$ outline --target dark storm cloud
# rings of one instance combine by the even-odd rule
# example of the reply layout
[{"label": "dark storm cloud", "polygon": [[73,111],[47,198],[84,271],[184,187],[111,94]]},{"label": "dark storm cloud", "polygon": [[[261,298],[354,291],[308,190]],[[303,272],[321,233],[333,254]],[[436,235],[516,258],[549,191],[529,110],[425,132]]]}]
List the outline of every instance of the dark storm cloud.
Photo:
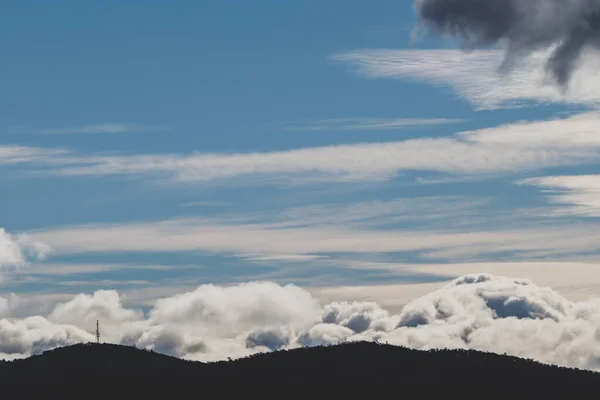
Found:
[{"label": "dark storm cloud", "polygon": [[415,6],[422,24],[429,32],[439,35],[448,35],[460,40],[465,47],[470,49],[503,43],[507,49],[504,67],[509,68],[522,58],[537,50],[553,49],[546,67],[553,78],[563,87],[567,85],[583,50],[587,48],[600,49],[600,0],[416,0]]}]

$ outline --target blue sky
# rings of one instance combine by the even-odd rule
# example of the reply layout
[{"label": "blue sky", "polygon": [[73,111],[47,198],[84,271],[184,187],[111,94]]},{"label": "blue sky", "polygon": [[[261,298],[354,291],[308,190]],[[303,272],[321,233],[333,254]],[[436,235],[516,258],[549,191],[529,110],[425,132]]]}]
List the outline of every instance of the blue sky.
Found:
[{"label": "blue sky", "polygon": [[520,276],[545,279],[544,264],[559,266],[556,281],[576,274],[572,268],[592,268],[598,256],[598,146],[597,84],[593,60],[583,65],[567,97],[542,83],[537,63],[508,77],[496,73],[502,54],[498,48],[464,53],[450,43],[426,38],[410,41],[415,22],[411,3],[399,1],[191,1],[6,1],[0,18],[2,90],[0,96],[0,226],[6,233],[0,242],[3,293],[59,295],[114,288],[140,301],[208,283],[228,284],[261,279],[318,288],[420,285],[446,281],[467,272],[504,271]]}]

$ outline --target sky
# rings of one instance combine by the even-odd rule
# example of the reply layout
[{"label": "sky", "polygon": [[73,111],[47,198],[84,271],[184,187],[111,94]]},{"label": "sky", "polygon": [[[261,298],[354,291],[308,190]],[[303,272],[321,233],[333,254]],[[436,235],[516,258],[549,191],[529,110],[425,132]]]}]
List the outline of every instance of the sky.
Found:
[{"label": "sky", "polygon": [[[56,341],[20,343],[19,351],[0,349],[7,357],[68,343],[66,326],[78,326],[79,339],[95,330],[93,309],[104,302],[117,310],[104,313],[120,323],[134,317],[148,323],[182,318],[173,302],[186,300],[206,311],[193,296],[212,291],[238,290],[234,297],[261,296],[260,284],[266,292],[295,291],[303,299],[292,314],[313,316],[313,300],[320,305],[338,301],[372,302],[356,303],[379,315],[406,312],[404,305],[438,290],[453,292],[456,281],[471,273],[486,278],[472,284],[491,285],[494,281],[519,292],[521,279],[531,279],[537,291],[533,298],[567,307],[592,307],[586,302],[600,290],[600,57],[594,51],[584,52],[567,91],[549,83],[544,68],[547,51],[536,51],[510,74],[499,72],[504,57],[501,45],[468,51],[449,39],[421,35],[412,1],[6,1],[0,16],[0,317],[1,324],[24,324],[28,317],[61,333]],[[180,337],[162,349],[182,357],[193,353]],[[215,346],[216,358],[243,353],[249,348]],[[159,346],[151,330],[135,343]],[[79,304],[77,322],[65,317],[64,310]],[[567,361],[559,354],[549,362],[579,363],[574,352]],[[501,348],[527,355],[527,345]],[[165,308],[180,316],[160,319]],[[560,297],[555,303],[547,299],[547,290]],[[440,343],[420,338],[422,346]],[[595,367],[595,359],[582,366]]]}]

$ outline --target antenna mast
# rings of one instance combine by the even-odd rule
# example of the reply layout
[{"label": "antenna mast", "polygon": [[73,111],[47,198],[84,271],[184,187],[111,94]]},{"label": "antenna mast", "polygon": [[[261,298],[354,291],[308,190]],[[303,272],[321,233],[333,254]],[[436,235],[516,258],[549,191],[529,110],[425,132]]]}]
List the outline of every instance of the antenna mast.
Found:
[{"label": "antenna mast", "polygon": [[99,324],[99,320],[97,320],[96,329],[96,340],[99,345],[100,342],[100,335]]}]

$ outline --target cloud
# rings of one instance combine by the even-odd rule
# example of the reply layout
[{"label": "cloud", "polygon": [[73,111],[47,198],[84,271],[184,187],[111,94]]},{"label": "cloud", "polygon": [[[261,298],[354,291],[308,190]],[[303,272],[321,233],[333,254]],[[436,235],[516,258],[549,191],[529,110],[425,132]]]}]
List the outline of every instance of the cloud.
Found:
[{"label": "cloud", "polygon": [[592,128],[600,121],[600,114],[590,112],[546,121],[526,121],[473,131],[466,131],[444,137],[412,139],[401,141],[365,143],[294,149],[283,151],[244,153],[143,154],[131,155],[78,154],[58,149],[48,149],[46,155],[38,149],[3,147],[10,150],[3,163],[24,164],[26,173],[40,176],[99,176],[112,176],[160,179],[189,183],[213,182],[241,178],[261,177],[260,183],[277,182],[283,183],[380,181],[391,179],[404,172],[431,172],[453,177],[477,177],[537,170],[543,168],[598,163],[600,143]]},{"label": "cloud", "polygon": [[421,26],[431,33],[451,36],[457,39],[470,49],[489,46],[500,43],[507,45],[504,66],[511,67],[527,55],[540,50],[550,50],[551,54],[546,63],[546,68],[561,87],[567,85],[584,49],[598,50],[600,43],[600,2],[596,0],[577,0],[573,1],[555,0],[531,0],[526,2],[515,0],[415,0],[415,7],[420,18]]},{"label": "cloud", "polygon": [[106,133],[110,134],[115,133],[123,133],[144,130],[155,130],[161,128],[151,127],[146,127],[133,124],[104,123],[102,124],[96,124],[77,127],[58,129],[50,129],[40,130],[35,133],[42,134],[99,134]]},{"label": "cloud", "polygon": [[93,336],[81,328],[75,326],[55,324],[42,317],[35,316],[19,320],[9,319],[0,319],[0,357],[7,359],[12,359],[21,357],[25,355],[40,353],[45,350],[69,345],[75,343],[86,342],[91,341]]},{"label": "cloud", "polygon": [[275,325],[282,325],[294,330],[301,329],[311,324],[315,314],[319,309],[318,303],[305,291],[298,287],[292,285],[282,286],[272,283],[248,283],[230,287],[222,287],[211,285],[204,285],[195,291],[158,300],[149,315],[150,320],[158,324],[163,324],[171,326],[186,325],[192,320],[197,326],[197,330],[199,334],[216,337],[237,335],[240,329],[244,331]]},{"label": "cloud", "polygon": [[549,214],[555,216],[574,215],[588,217],[596,217],[600,216],[600,175],[575,175],[571,176],[553,176],[532,178],[519,181],[520,184],[533,185],[545,189],[545,193],[550,193],[549,197],[551,202],[560,205],[552,210]]},{"label": "cloud", "polygon": [[[416,298],[438,290],[450,283],[455,278],[484,271],[497,276],[519,276],[532,281],[541,286],[553,288],[570,301],[585,301],[600,294],[600,283],[597,279],[600,264],[599,260],[584,262],[563,261],[475,262],[464,263],[414,264],[398,262],[366,261],[341,258],[333,261],[338,265],[343,265],[349,275],[356,270],[374,274],[387,272],[387,276],[426,276],[430,278],[440,277],[439,281],[424,283],[419,281],[394,284],[383,284],[348,286],[321,286],[328,283],[322,280],[315,286],[305,287],[309,292],[323,304],[339,301],[377,302],[382,308],[395,313],[401,312],[402,308]],[[389,278],[390,282],[395,279]]]},{"label": "cloud", "polygon": [[585,300],[600,293],[600,283],[597,279],[600,264],[597,259],[595,262],[554,261],[534,262],[498,262],[447,264],[425,264],[401,266],[395,268],[405,268],[416,274],[426,274],[432,276],[452,276],[456,277],[476,273],[483,270],[495,275],[504,276],[519,276],[532,281],[541,286],[551,287],[570,300],[577,301]]},{"label": "cloud", "polygon": [[[0,320],[0,338],[11,337],[10,341],[0,341],[0,355],[11,358],[34,353],[49,348],[65,345],[65,336],[71,335],[71,343],[93,340],[95,321],[99,319],[103,339],[107,341],[134,345],[180,356],[187,355],[211,359],[218,357],[242,355],[265,350],[259,343],[266,339],[257,333],[262,329],[272,329],[277,326],[283,326],[292,331],[305,329],[311,326],[320,309],[318,302],[306,291],[293,285],[281,286],[270,282],[241,284],[231,287],[204,285],[192,291],[157,300],[149,313],[145,316],[141,311],[124,308],[119,294],[115,291],[98,291],[91,295],[81,294],[66,302],[58,304],[48,315],[20,319],[11,317],[10,305],[15,302],[3,302],[5,319]],[[250,335],[255,335],[255,344],[248,350],[245,344]],[[45,332],[49,325],[52,332]],[[37,322],[33,327],[31,321]]]},{"label": "cloud", "polygon": [[318,131],[334,131],[363,130],[375,130],[402,129],[410,127],[443,125],[464,122],[462,119],[450,119],[446,118],[428,119],[401,118],[391,119],[346,118],[341,118],[337,119],[327,119],[305,123],[298,123],[287,127],[288,129],[293,130]]},{"label": "cloud", "polygon": [[576,105],[597,106],[600,102],[600,86],[595,78],[600,62],[600,58],[596,53],[584,52],[581,57],[581,67],[573,73],[568,88],[564,90],[554,85],[549,85],[544,65],[551,55],[546,51],[536,52],[520,61],[521,68],[508,71],[502,74],[498,73],[498,67],[503,61],[503,52],[498,50],[486,50],[467,52],[449,49],[419,50],[367,49],[334,54],[331,58],[357,67],[359,73],[369,77],[382,78],[401,78],[421,81],[425,83],[450,87],[461,97],[474,105],[477,110],[486,110],[527,106],[533,104],[567,103]]},{"label": "cloud", "polygon": [[243,254],[241,256],[250,261],[311,261],[322,258],[325,258],[325,256],[311,255],[284,254],[261,255],[260,254]]},{"label": "cloud", "polygon": [[[366,143],[295,149],[284,151],[230,154],[226,153],[212,153],[137,155],[122,155],[108,156],[92,154],[86,156],[72,155],[57,157],[49,161],[34,163],[28,172],[56,176],[111,176],[161,178],[171,179],[180,182],[205,182],[255,176],[262,176],[261,185],[269,181],[269,177],[280,178],[289,183],[312,177],[324,181],[366,181],[390,179],[405,171],[416,171],[467,176],[521,172],[550,167],[597,163],[600,157],[598,151],[600,144],[591,132],[591,127],[600,121],[600,115],[596,113],[585,113],[566,118],[560,118],[549,121],[535,121],[523,122],[474,131],[468,131],[445,137],[414,139],[392,142]],[[520,133],[530,133],[527,137],[520,137]]]},{"label": "cloud", "polygon": [[224,207],[231,204],[231,203],[223,201],[194,201],[192,202],[188,202],[181,204],[181,207],[207,207],[205,208],[212,207]]},{"label": "cloud", "polygon": [[173,271],[177,269],[182,269],[201,268],[197,265],[167,265],[140,263],[57,263],[45,261],[38,263],[31,263],[31,268],[15,272],[24,275],[30,276],[37,275],[43,275],[57,277],[59,276],[64,277],[71,275],[92,274],[118,270],[161,271]]},{"label": "cloud", "polygon": [[62,149],[49,149],[11,145],[0,145],[0,165],[13,165],[33,163],[40,163],[51,162],[55,159],[65,155],[69,152]]},{"label": "cloud", "polygon": [[[449,283],[452,279],[429,283],[404,283],[400,284],[347,286],[327,286],[305,287],[321,304],[330,304],[343,302],[348,304],[357,303],[374,303],[379,304],[381,308],[396,313],[400,313],[405,305],[417,298],[440,289]],[[407,269],[411,266],[397,266],[398,270],[405,268]]]},{"label": "cloud", "polygon": [[600,369],[600,341],[596,332],[600,326],[600,303],[594,299],[576,302],[568,301],[552,289],[539,287],[527,280],[513,279],[487,274],[473,274],[458,278],[440,289],[410,302],[397,314],[392,314],[374,302],[355,302],[339,301],[322,305],[305,290],[293,285],[282,286],[268,282],[253,282],[227,287],[204,285],[192,291],[158,300],[147,314],[124,308],[116,291],[105,291],[87,295],[83,294],[59,305],[46,315],[0,319],[0,354],[6,358],[24,357],[47,349],[93,339],[94,319],[99,317],[102,337],[106,341],[153,349],[187,359],[216,360],[285,348],[337,343],[341,341],[374,340],[421,349],[438,348],[467,348],[534,358],[543,362],[592,369]]},{"label": "cloud", "polygon": [[489,200],[457,196],[429,196],[425,197],[418,197],[400,198],[384,201],[376,200],[353,203],[328,203],[294,207],[278,213],[271,212],[263,218],[281,227],[334,226],[374,227],[391,224],[395,222],[406,222],[418,220],[423,223],[439,223],[451,219],[456,220],[467,216],[474,217]]},{"label": "cloud", "polygon": [[127,309],[123,308],[119,294],[114,291],[98,291],[90,295],[80,294],[76,296],[69,302],[58,304],[48,316],[49,320],[57,323],[71,325],[78,325],[90,329],[95,326],[97,320],[102,320],[110,328],[114,329],[119,325],[137,321],[141,319],[143,315],[140,311]]},{"label": "cloud", "polygon": [[[61,226],[26,232],[31,239],[49,244],[58,255],[121,252],[204,252],[233,255],[252,260],[302,262],[308,260],[316,261],[336,253],[351,254],[395,253],[408,252],[410,257],[431,261],[460,262],[500,259],[504,261],[527,258],[536,259],[585,254],[596,252],[599,233],[592,223],[571,224],[566,222],[555,225],[537,215],[529,215],[527,210],[496,210],[493,215],[482,217],[486,200],[441,197],[424,198],[336,205],[327,204],[287,209],[280,212],[216,216],[212,218],[188,218],[120,223]],[[419,222],[419,228],[406,227],[412,222]]]},{"label": "cloud", "polygon": [[51,248],[42,242],[33,240],[26,235],[19,235],[15,236],[7,232],[2,228],[0,228],[0,269],[8,267],[15,267],[25,265],[29,260],[36,259],[42,259],[51,252]]}]

